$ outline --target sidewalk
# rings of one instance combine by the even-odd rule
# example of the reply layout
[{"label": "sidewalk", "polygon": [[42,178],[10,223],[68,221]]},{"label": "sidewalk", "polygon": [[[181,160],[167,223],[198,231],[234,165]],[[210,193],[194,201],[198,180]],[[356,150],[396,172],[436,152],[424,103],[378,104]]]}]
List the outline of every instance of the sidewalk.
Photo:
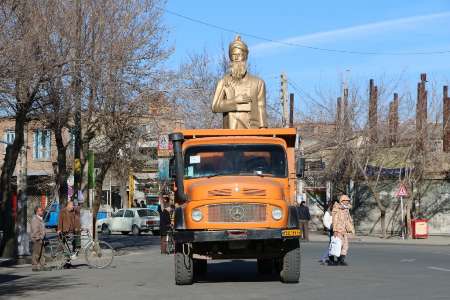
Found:
[{"label": "sidewalk", "polygon": [[[424,245],[431,246],[429,245],[442,246],[450,246],[450,236],[429,236],[428,239],[408,239],[402,240],[402,238],[398,236],[389,237],[385,239],[380,237],[372,236],[355,236],[350,239],[352,243],[365,243],[388,244],[411,245]],[[319,232],[310,232],[310,241],[315,242],[328,242],[328,236]]]}]

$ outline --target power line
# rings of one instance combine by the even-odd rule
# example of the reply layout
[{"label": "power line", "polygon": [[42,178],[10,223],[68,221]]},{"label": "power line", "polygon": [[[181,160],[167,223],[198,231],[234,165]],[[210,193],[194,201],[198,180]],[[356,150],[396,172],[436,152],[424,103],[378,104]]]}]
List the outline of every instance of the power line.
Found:
[{"label": "power line", "polygon": [[297,92],[304,95],[309,99],[315,103],[317,105],[323,108],[328,111],[330,111],[328,107],[321,103],[313,97],[310,94],[299,87],[291,80],[288,80],[288,85],[289,85]]},{"label": "power line", "polygon": [[212,28],[223,31],[244,36],[263,41],[277,44],[286,46],[295,47],[319,51],[326,52],[347,54],[358,55],[376,55],[399,56],[427,55],[437,55],[450,54],[450,50],[426,51],[398,52],[388,52],[366,51],[359,51],[342,49],[326,48],[284,41],[276,40],[269,38],[224,27],[194,18],[185,15],[163,8],[159,8],[160,10],[165,12],[168,14],[196,23]]}]

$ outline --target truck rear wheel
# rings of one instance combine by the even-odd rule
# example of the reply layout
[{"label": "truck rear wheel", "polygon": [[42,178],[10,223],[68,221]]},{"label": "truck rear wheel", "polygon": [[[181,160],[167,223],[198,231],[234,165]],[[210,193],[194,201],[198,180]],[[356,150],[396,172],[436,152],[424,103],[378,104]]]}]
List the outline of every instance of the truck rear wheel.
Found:
[{"label": "truck rear wheel", "polygon": [[193,283],[194,273],[194,262],[191,255],[185,255],[182,250],[182,247],[177,247],[175,255],[175,283],[178,285],[189,285]]},{"label": "truck rear wheel", "polygon": [[271,274],[274,262],[273,259],[257,259],[257,269],[259,274]]},{"label": "truck rear wheel", "polygon": [[284,283],[298,283],[300,278],[301,262],[301,250],[300,246],[299,241],[295,241],[292,247],[286,252],[282,258],[282,268],[280,274],[281,281]]}]

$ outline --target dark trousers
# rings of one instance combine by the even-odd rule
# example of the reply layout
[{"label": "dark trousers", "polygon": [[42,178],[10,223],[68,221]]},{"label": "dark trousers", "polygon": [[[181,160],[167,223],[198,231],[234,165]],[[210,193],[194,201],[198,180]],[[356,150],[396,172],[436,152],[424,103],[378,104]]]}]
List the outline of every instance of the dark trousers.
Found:
[{"label": "dark trousers", "polygon": [[160,244],[161,254],[167,254],[167,235],[161,235],[160,240]]},{"label": "dark trousers", "polygon": [[299,220],[300,225],[300,229],[302,230],[303,239],[307,241],[309,241],[309,231],[308,233],[309,221],[307,220]]},{"label": "dark trousers", "polygon": [[42,253],[43,255],[43,241],[41,240],[37,240],[39,241],[33,241],[32,250],[32,267],[35,268],[39,268],[43,266],[44,266],[45,262]]}]

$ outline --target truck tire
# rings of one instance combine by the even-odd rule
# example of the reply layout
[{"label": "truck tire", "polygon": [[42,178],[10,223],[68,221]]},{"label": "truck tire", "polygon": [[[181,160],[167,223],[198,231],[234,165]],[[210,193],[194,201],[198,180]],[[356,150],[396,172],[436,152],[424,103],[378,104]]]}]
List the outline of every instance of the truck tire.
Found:
[{"label": "truck tire", "polygon": [[272,272],[272,268],[274,263],[273,259],[257,259],[257,269],[259,274],[271,274]]},{"label": "truck tire", "polygon": [[206,274],[207,272],[207,260],[201,259],[193,259],[194,265],[194,272],[195,276],[202,276]]},{"label": "truck tire", "polygon": [[292,247],[289,248],[282,258],[282,269],[280,273],[280,278],[283,283],[298,283],[300,278],[301,262],[301,250],[300,246],[299,241],[295,241]]},{"label": "truck tire", "polygon": [[175,254],[175,281],[176,285],[190,285],[193,283],[194,275],[194,263],[192,257],[193,256],[187,255],[189,256],[184,255],[182,251],[179,251],[182,249],[177,249],[177,250]]}]

